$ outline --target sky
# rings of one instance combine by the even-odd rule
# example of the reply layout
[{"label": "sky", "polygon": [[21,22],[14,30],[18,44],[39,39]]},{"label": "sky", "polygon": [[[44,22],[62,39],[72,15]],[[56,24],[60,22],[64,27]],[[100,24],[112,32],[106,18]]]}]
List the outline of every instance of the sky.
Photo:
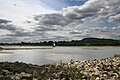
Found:
[{"label": "sky", "polygon": [[23,41],[26,42],[35,42],[48,41],[53,40],[51,41],[76,40],[80,40],[84,38],[91,37],[99,38],[116,39],[120,39],[120,0],[0,0],[0,43],[5,42],[19,42]]}]

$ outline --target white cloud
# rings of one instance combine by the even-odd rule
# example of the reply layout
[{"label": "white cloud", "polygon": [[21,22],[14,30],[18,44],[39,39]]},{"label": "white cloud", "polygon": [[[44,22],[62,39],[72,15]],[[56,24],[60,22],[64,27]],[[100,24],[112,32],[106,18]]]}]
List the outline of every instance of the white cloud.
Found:
[{"label": "white cloud", "polygon": [[100,27],[89,27],[85,29],[81,32],[76,34],[77,33],[72,33],[71,36],[73,34],[72,38],[74,39],[78,39],[78,40],[82,38],[90,37],[103,38],[107,38],[112,39],[110,38],[115,39],[120,39],[120,27],[119,26],[114,28]]},{"label": "white cloud", "polygon": [[118,14],[114,16],[110,16],[109,18],[109,22],[111,22],[120,23],[120,14]]},{"label": "white cloud", "polygon": [[32,16],[39,13],[42,14],[54,12],[54,10],[48,7],[44,4],[38,0],[0,0],[0,17],[9,19],[13,21],[13,24],[17,25],[19,27],[25,28],[29,29],[30,25],[24,24],[24,21],[28,20],[32,20]]},{"label": "white cloud", "polygon": [[[119,23],[120,19],[119,17],[120,15],[118,14],[117,14],[120,10],[120,1],[118,0],[90,0],[81,6],[75,6],[62,9],[63,13],[62,15],[61,11],[57,12],[51,9],[50,9],[43,4],[41,3],[37,0],[29,0],[31,1],[25,0],[19,0],[17,1],[13,0],[6,1],[7,3],[6,5],[5,2],[0,0],[0,3],[5,3],[1,5],[0,6],[0,16],[2,17],[6,17],[8,20],[7,20],[0,19],[0,29],[3,29],[8,31],[8,34],[6,34],[7,32],[4,33],[0,36],[4,35],[4,37],[2,37],[0,41],[7,41],[11,40],[11,42],[14,41],[21,41],[36,42],[46,40],[68,40],[79,39],[77,40],[87,37],[107,38],[120,39],[120,27],[118,26],[112,27],[114,28],[106,27],[90,26],[91,23],[90,22],[93,22],[93,24],[97,23],[104,23],[103,19],[109,17],[109,21],[111,22],[115,22]],[[21,25],[22,26],[28,28],[32,27],[32,31],[20,29],[19,29]],[[88,24],[84,23],[88,18],[91,19]],[[19,28],[15,28],[18,27],[14,25],[13,24],[17,24],[18,26]],[[24,24],[24,26],[22,22],[26,21]],[[9,19],[10,21],[11,19],[13,23],[10,22]],[[8,12],[10,12],[9,14],[8,16]],[[12,24],[9,24],[7,23],[11,23]],[[34,16],[31,16],[33,15],[34,13]],[[10,33],[12,32],[13,34]],[[3,24],[4,22],[4,26]]]},{"label": "white cloud", "polygon": [[45,14],[41,15],[40,13],[40,15],[36,15],[34,18],[35,21],[38,21],[38,24],[41,25],[48,25],[49,26],[54,25],[58,25],[63,26],[67,25],[72,22],[72,20],[67,18],[68,17],[65,17],[61,14],[54,13],[52,14]]},{"label": "white cloud", "polygon": [[82,19],[83,18],[97,16],[95,17],[100,16],[106,17],[114,14],[120,11],[120,6],[119,8],[120,2],[120,0],[90,0],[88,1],[84,4],[81,6],[76,6],[68,7],[63,9],[63,15],[69,18],[74,19]]},{"label": "white cloud", "polygon": [[103,21],[104,17],[103,16],[99,16],[97,17],[96,17],[92,19],[91,20],[90,22],[94,24],[101,24],[105,22]]},{"label": "white cloud", "polygon": [[[119,38],[119,30],[120,30],[116,25],[117,30],[111,28],[105,27],[91,27],[89,26],[90,22],[87,26],[82,22],[83,20],[84,19],[88,17],[92,17],[92,21],[89,21],[97,24],[102,23],[104,23],[103,19],[108,17],[112,15],[117,13],[120,10],[119,3],[120,5],[119,0],[90,0],[86,2],[86,3],[81,6],[74,6],[66,8],[63,9],[63,14],[57,13],[51,14],[35,15],[34,17],[35,23],[36,21],[35,27],[36,25],[35,30],[37,32],[44,32],[42,33],[46,34],[46,38],[49,39],[54,38],[59,36],[58,40],[60,37],[62,38],[70,40],[75,39],[79,39],[87,37],[91,37],[108,38]],[[115,37],[116,36],[118,37]]]},{"label": "white cloud", "polygon": [[3,29],[0,29],[0,37],[3,36],[5,36],[9,34],[13,34],[11,31]]}]

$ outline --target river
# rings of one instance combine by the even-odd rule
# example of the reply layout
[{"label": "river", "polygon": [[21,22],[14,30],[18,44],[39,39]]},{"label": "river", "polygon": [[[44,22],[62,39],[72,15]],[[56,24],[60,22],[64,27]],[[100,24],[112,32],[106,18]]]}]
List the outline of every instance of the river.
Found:
[{"label": "river", "polygon": [[[4,61],[13,62],[17,61],[22,62],[36,64],[40,65],[53,63],[58,62],[60,62],[62,60],[64,62],[69,62],[71,60],[87,60],[98,59],[103,58],[110,57],[116,54],[120,54],[120,47],[56,47],[52,49],[40,49],[24,50],[4,50],[0,51],[0,53],[3,53],[1,54],[0,55],[0,62]],[[28,46],[24,47],[22,46],[23,47],[15,46],[7,46],[7,48],[27,48],[25,47],[29,48],[42,48],[40,47],[34,47],[36,46],[32,47]],[[4,47],[6,46],[1,46]],[[50,48],[52,48],[51,46]],[[9,54],[6,54],[7,53]]]}]

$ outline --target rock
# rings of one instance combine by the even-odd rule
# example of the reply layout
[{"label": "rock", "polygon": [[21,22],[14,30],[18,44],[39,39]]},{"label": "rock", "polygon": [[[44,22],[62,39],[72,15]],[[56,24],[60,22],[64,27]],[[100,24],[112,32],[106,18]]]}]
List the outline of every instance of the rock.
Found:
[{"label": "rock", "polygon": [[0,80],[18,80],[50,80],[70,80],[74,78],[75,78],[75,80],[107,80],[119,80],[120,78],[120,57],[116,56],[118,57],[113,57],[109,58],[96,60],[82,61],[74,61],[72,60],[68,63],[51,64],[39,66],[37,65],[28,64],[16,62],[14,63],[4,62],[0,62]]},{"label": "rock", "polygon": [[36,77],[34,78],[39,77],[39,75],[37,71],[35,69],[33,72],[33,77]]},{"label": "rock", "polygon": [[0,46],[0,50],[3,50],[2,46],[1,48]]},{"label": "rock", "polygon": [[100,78],[98,77],[94,80],[100,80]]},{"label": "rock", "polygon": [[1,78],[0,76],[0,80],[12,80],[10,76],[2,76]]},{"label": "rock", "polygon": [[31,76],[27,77],[29,76],[23,76],[22,75],[21,80],[33,80],[33,78]]},{"label": "rock", "polygon": [[29,74],[23,72],[19,74],[16,73],[12,78],[12,80],[32,80],[32,76],[33,75]]},{"label": "rock", "polygon": [[7,70],[2,70],[4,75],[10,75],[11,73]]}]

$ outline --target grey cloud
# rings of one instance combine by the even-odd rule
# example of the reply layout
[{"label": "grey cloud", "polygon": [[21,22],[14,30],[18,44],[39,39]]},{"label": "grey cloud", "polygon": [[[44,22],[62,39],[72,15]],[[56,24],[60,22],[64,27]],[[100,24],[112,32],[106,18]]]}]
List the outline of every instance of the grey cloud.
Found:
[{"label": "grey cloud", "polygon": [[70,35],[71,34],[73,39],[76,38],[77,39],[82,38],[91,37],[104,38],[109,38],[116,39],[120,39],[120,27],[118,27],[120,26],[111,28],[103,27],[89,27],[83,30],[76,33],[77,32],[73,32],[71,33],[70,31]]},{"label": "grey cloud", "polygon": [[104,16],[99,16],[95,18],[90,21],[91,22],[94,24],[100,24],[104,23],[103,18],[104,20]]},{"label": "grey cloud", "polygon": [[[104,27],[105,28],[101,27],[89,27],[85,26],[82,22],[81,24],[81,21],[77,20],[71,20],[70,18],[71,22],[64,26],[60,25],[51,25],[51,24],[49,25],[42,22],[41,21],[42,20],[40,19],[46,20],[46,17],[48,20],[48,18],[52,18],[53,14],[52,17],[49,13],[49,17],[47,15],[44,19],[42,16],[36,18],[38,19],[36,20],[40,23],[41,22],[41,24],[38,24],[37,23],[37,27],[35,29],[36,32],[43,32],[43,33],[48,35],[45,36],[47,37],[42,39],[46,40],[44,39],[48,40],[46,39],[54,40],[58,40],[67,39],[65,40],[79,39],[87,37],[91,37],[106,38],[113,38],[117,39],[116,38],[118,39],[119,37],[120,29],[117,27],[113,28],[115,29]],[[60,37],[64,35],[64,38]],[[49,19],[51,20],[56,21],[53,19]],[[52,33],[49,31],[53,31]],[[46,34],[49,33],[50,35]],[[63,20],[65,19],[60,19]]]},{"label": "grey cloud", "polygon": [[12,33],[14,34],[9,34],[5,36],[9,36],[14,37],[12,36],[16,37],[18,36],[21,37],[19,36],[31,35],[29,36],[33,35],[28,33],[29,32],[23,32],[26,30],[16,27],[18,26],[16,26],[11,23],[13,22],[8,20],[2,19],[0,19],[0,29],[7,30],[11,32]]},{"label": "grey cloud", "polygon": [[70,32],[70,34],[81,34],[83,32],[79,31],[74,31]]},{"label": "grey cloud", "polygon": [[63,15],[71,19],[81,19],[86,17],[93,16],[95,13],[91,11],[90,13],[88,8],[88,10],[79,10],[79,6],[73,6],[75,7],[71,7],[65,8],[63,10]]},{"label": "grey cloud", "polygon": [[81,6],[77,6],[65,8],[63,10],[63,15],[69,18],[74,19],[80,19],[88,17],[97,16],[101,16],[99,15],[104,16],[109,16],[118,12],[120,9],[119,4],[120,6],[120,0],[90,0],[88,1],[84,4]]},{"label": "grey cloud", "polygon": [[38,26],[38,27],[34,29],[37,31],[43,32],[48,31],[57,31],[59,29],[57,27],[53,27],[52,25],[52,27],[48,26]]},{"label": "grey cloud", "polygon": [[38,15],[34,16],[34,19],[36,23],[35,24],[36,27],[35,28],[36,31],[56,31],[61,30],[68,25],[76,21],[73,20],[68,18],[63,16],[64,15],[57,13],[53,13],[55,14],[48,14]]},{"label": "grey cloud", "polygon": [[17,28],[14,26],[10,24],[3,24],[5,25],[1,24],[0,25],[0,29],[5,29],[11,31],[15,31]]},{"label": "grey cloud", "polygon": [[84,1],[88,1],[86,0],[60,0],[63,1],[75,1],[79,2]]},{"label": "grey cloud", "polygon": [[46,14],[40,15],[36,15],[34,18],[35,21],[38,21],[38,24],[41,25],[59,25],[63,26],[68,24],[72,22],[71,19],[66,18],[68,17],[65,17],[60,14],[55,13],[53,14]]},{"label": "grey cloud", "polygon": [[0,39],[0,43],[4,42],[2,43],[4,43],[17,42],[18,42],[17,38],[9,37],[1,37]]},{"label": "grey cloud", "polygon": [[120,14],[118,14],[114,16],[110,16],[109,18],[109,22],[111,22],[120,23]]},{"label": "grey cloud", "polygon": [[16,30],[14,34],[9,34],[5,36],[18,37],[30,37],[37,36],[44,35],[44,32],[32,31],[34,32],[24,32],[24,30],[20,29],[22,30],[17,31]]},{"label": "grey cloud", "polygon": [[33,22],[31,21],[27,20],[29,21],[26,21],[24,22],[29,24]]},{"label": "grey cloud", "polygon": [[4,19],[0,19],[0,30],[5,30],[9,32],[9,33],[4,32],[6,33],[2,32],[3,35],[4,33],[4,36],[0,34],[0,42],[17,42],[17,38],[15,37],[21,37],[22,36],[29,35],[29,33],[25,33],[23,29],[19,28],[16,26],[12,24],[12,21]]},{"label": "grey cloud", "polygon": [[[120,6],[119,8],[120,2],[120,0],[90,0],[81,6],[78,6],[70,7],[63,9],[63,14],[58,13],[48,14],[44,14],[34,15],[34,21],[26,21],[26,23],[31,24],[33,24],[34,28],[34,31],[30,32],[25,32],[24,30],[16,28],[17,27],[10,22],[12,21],[0,19],[0,29],[5,29],[10,31],[14,33],[15,34],[11,34],[5,35],[9,38],[1,38],[1,40],[5,40],[6,42],[10,40],[11,38],[11,41],[19,41],[21,40],[16,38],[22,38],[22,40],[27,41],[35,41],[52,40],[66,40],[79,39],[87,37],[92,37],[107,38],[111,38],[120,39],[120,27],[109,28],[105,27],[89,27],[89,24],[87,28],[81,21],[81,20],[86,18],[88,17],[92,17],[94,18],[94,22],[101,23],[103,22],[99,21],[103,18],[109,17],[109,20],[112,22],[119,22],[120,20],[119,16],[117,15],[115,15],[119,10],[120,12]],[[116,16],[110,16],[113,15],[114,15]]]},{"label": "grey cloud", "polygon": [[54,35],[56,36],[52,35],[50,35],[46,32],[53,31],[54,31],[58,30],[59,26],[61,29],[61,26],[57,25],[45,25],[43,26],[42,24],[42,26],[38,24],[35,26],[37,26],[34,31],[28,32],[30,31],[26,31],[22,29],[17,28],[16,26],[11,23],[9,24],[5,23],[7,24],[2,25],[4,24],[0,24],[0,29],[2,29],[10,31],[12,31],[10,32],[14,34],[7,34],[3,36],[1,35],[3,37],[0,38],[0,42],[15,42],[28,41],[32,42],[35,41],[35,42],[43,40],[64,40],[69,38],[59,35]]},{"label": "grey cloud", "polygon": [[0,29],[4,29],[12,31],[15,31],[16,29],[16,28],[12,23],[12,21],[3,19],[0,19]]},{"label": "grey cloud", "polygon": [[66,40],[70,40],[70,38],[69,37],[61,36],[53,36],[55,37],[50,40],[59,41],[57,40],[61,41]]},{"label": "grey cloud", "polygon": [[4,19],[0,19],[0,24],[3,24],[1,23],[5,24],[11,22],[12,22],[12,21]]},{"label": "grey cloud", "polygon": [[50,40],[55,41],[59,41],[63,40],[61,41],[65,40],[69,40],[69,37],[67,37],[59,35],[60,36],[54,36],[41,39],[39,40],[46,41],[52,41]]}]

